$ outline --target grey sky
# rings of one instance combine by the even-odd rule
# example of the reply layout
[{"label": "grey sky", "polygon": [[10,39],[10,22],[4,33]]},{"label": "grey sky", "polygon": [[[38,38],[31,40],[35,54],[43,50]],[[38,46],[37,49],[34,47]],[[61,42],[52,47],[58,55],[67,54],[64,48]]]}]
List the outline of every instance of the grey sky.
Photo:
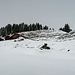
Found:
[{"label": "grey sky", "polygon": [[23,22],[28,24],[33,23],[39,22],[40,23],[44,25],[49,25],[47,26],[52,27],[58,29],[61,27],[62,27],[66,24],[64,23],[68,23],[72,29],[75,29],[75,25],[74,27],[75,23],[75,0],[0,0],[0,27],[3,26],[5,26],[10,23],[10,24],[17,23],[18,23],[18,24]]}]

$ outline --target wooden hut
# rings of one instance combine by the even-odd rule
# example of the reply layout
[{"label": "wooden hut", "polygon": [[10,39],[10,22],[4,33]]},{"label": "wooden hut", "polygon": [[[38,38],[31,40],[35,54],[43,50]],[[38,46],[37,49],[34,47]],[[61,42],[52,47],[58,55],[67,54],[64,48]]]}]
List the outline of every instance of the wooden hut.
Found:
[{"label": "wooden hut", "polygon": [[21,37],[22,37],[26,39],[28,39],[28,37],[22,35]]},{"label": "wooden hut", "polygon": [[10,40],[10,36],[6,35],[8,36],[5,36],[5,40]]},{"label": "wooden hut", "polygon": [[16,33],[12,35],[11,38],[12,39],[16,39],[20,37],[20,34],[16,34]]}]

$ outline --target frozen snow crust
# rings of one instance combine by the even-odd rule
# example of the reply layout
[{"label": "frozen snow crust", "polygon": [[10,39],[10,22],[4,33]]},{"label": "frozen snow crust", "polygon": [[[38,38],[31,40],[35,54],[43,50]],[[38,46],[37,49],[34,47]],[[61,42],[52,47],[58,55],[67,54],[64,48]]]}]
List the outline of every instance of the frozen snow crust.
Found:
[{"label": "frozen snow crust", "polygon": [[[21,37],[20,37],[17,39],[15,39],[16,41],[15,43],[14,40],[1,41],[0,44],[0,75],[75,75],[75,31],[69,32],[71,33],[67,33],[60,31],[43,30],[42,31],[38,31],[26,32],[19,33],[19,34],[29,37],[29,39],[25,39],[21,41],[17,41],[21,39],[23,38]],[[45,43],[47,43],[50,48],[49,50],[45,49],[41,50],[40,47]]]}]

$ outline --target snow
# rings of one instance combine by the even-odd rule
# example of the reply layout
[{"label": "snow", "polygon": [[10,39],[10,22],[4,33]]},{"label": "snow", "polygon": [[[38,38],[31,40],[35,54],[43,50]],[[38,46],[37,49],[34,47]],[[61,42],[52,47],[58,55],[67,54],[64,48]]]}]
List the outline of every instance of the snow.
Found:
[{"label": "snow", "polygon": [[[41,31],[39,34],[37,31],[33,33],[38,33],[36,34],[40,36],[38,37],[27,39],[22,40],[24,41],[17,41],[22,38],[23,37],[21,37],[17,39],[15,39],[16,41],[15,43],[14,40],[1,41],[0,44],[0,75],[75,75],[75,39],[73,39],[74,37],[69,38],[67,37],[64,39],[58,39],[58,37],[60,37],[62,35],[66,34],[65,32],[57,31]],[[50,48],[50,50],[45,49],[41,50],[40,51],[40,47],[45,43],[47,43]],[[29,32],[25,33],[23,31],[23,33],[27,35],[27,33],[28,33],[28,34],[32,32]],[[44,35],[45,35],[44,37],[40,37],[42,33]],[[52,37],[47,36],[48,34],[52,36]],[[68,35],[70,35],[69,33]],[[68,51],[69,50],[71,51]]]}]

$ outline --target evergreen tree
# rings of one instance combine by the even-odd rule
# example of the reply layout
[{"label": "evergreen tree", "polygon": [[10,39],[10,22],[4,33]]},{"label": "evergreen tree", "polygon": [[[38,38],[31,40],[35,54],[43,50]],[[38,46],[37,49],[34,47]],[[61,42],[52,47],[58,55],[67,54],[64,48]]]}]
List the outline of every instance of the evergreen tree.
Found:
[{"label": "evergreen tree", "polygon": [[4,27],[3,26],[2,31],[1,33],[2,37],[6,36],[6,31]]},{"label": "evergreen tree", "polygon": [[42,25],[40,23],[39,28],[39,30],[42,30]]},{"label": "evergreen tree", "polygon": [[45,25],[43,28],[43,29],[48,30],[48,26]]},{"label": "evergreen tree", "polygon": [[20,23],[19,26],[19,32],[23,32],[24,30],[24,23]]},{"label": "evergreen tree", "polygon": [[35,31],[36,30],[36,26],[33,22],[32,27],[32,31]]},{"label": "evergreen tree", "polygon": [[32,31],[32,25],[30,23],[29,27],[29,31]]},{"label": "evergreen tree", "polygon": [[9,24],[4,28],[6,28],[6,32],[8,35],[12,33],[12,26],[13,25]]},{"label": "evergreen tree", "polygon": [[24,31],[29,31],[29,27],[26,23],[24,26]]},{"label": "evergreen tree", "polygon": [[13,24],[12,31],[13,29],[13,33],[18,33],[19,32],[19,28],[18,24]]},{"label": "evergreen tree", "polygon": [[64,27],[59,29],[60,30],[70,33],[69,32],[73,30],[69,28],[71,27],[67,24],[66,23]]}]

